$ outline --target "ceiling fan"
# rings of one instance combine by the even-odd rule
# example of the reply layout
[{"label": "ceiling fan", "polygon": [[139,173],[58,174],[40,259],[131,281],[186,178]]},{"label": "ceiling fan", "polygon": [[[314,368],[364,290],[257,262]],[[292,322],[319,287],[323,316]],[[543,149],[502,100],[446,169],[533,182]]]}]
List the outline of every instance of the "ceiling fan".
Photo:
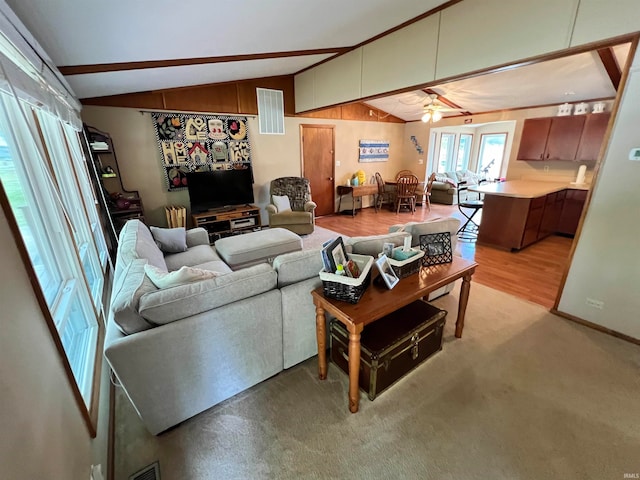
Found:
[{"label": "ceiling fan", "polygon": [[437,122],[443,118],[443,112],[448,112],[461,111],[462,109],[451,108],[445,105],[436,102],[438,98],[438,95],[434,93],[430,93],[427,98],[427,102],[423,106],[423,115],[421,118],[422,122]]}]

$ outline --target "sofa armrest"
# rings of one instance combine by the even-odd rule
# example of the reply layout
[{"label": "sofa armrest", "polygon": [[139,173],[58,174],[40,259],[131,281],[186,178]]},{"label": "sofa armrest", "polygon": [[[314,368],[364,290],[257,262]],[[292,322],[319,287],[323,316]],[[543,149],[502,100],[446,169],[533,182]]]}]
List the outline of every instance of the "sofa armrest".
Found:
[{"label": "sofa armrest", "polygon": [[310,212],[314,211],[317,206],[317,204],[316,203],[312,201],[309,201],[305,203],[304,207],[304,211],[306,212]]},{"label": "sofa armrest", "polygon": [[207,230],[201,227],[196,227],[186,231],[186,239],[187,247],[191,247],[199,245],[210,245],[209,236]]},{"label": "sofa armrest", "polygon": [[272,204],[268,204],[265,208],[268,214],[276,214],[277,212],[278,211],[276,206]]}]

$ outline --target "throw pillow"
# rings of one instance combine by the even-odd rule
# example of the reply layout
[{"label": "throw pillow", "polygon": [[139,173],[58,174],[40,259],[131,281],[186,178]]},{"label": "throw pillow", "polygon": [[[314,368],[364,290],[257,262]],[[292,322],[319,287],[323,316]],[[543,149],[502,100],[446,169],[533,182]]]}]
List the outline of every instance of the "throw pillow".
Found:
[{"label": "throw pillow", "polygon": [[186,236],[186,230],[184,227],[172,228],[163,228],[151,226],[150,229],[155,242],[163,253],[175,253],[187,251]]},{"label": "throw pillow", "polygon": [[273,195],[272,198],[273,203],[276,207],[278,211],[278,213],[281,213],[287,211],[291,211],[291,207],[289,197],[285,195],[281,196]]},{"label": "throw pillow", "polygon": [[178,270],[170,272],[165,272],[150,264],[146,264],[144,268],[146,275],[157,288],[162,289],[217,277],[221,273],[193,267],[183,266]]}]

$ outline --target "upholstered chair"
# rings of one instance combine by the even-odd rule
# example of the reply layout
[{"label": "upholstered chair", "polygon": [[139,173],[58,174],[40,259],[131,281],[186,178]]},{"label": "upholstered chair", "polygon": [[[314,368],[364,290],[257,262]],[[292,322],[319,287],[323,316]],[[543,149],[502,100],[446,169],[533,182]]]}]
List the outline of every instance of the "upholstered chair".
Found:
[{"label": "upholstered chair", "polygon": [[317,205],[311,200],[310,182],[307,178],[299,177],[281,177],[271,181],[270,188],[270,204],[265,207],[269,217],[269,227],[274,228],[278,227],[287,229],[300,235],[309,234],[314,231],[315,221],[315,209]]}]

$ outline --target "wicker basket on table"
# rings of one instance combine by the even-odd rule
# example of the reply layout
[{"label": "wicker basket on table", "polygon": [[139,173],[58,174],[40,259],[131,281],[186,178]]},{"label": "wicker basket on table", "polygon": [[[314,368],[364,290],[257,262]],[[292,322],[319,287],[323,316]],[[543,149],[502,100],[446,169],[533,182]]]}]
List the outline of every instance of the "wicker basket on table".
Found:
[{"label": "wicker basket on table", "polygon": [[319,274],[323,284],[323,292],[326,297],[348,302],[354,304],[358,302],[365,291],[370,284],[371,278],[371,268],[373,264],[373,257],[366,255],[350,254],[349,258],[353,260],[358,266],[360,270],[360,276],[356,278],[349,277],[327,272],[323,269]]},{"label": "wicker basket on table", "polygon": [[[394,272],[398,278],[404,278],[418,272],[421,265],[421,259],[424,255],[425,252],[421,250],[412,248],[411,251],[418,252],[405,260],[396,260],[392,258],[389,258],[389,262]],[[401,249],[404,247],[395,247],[394,252]]]}]

